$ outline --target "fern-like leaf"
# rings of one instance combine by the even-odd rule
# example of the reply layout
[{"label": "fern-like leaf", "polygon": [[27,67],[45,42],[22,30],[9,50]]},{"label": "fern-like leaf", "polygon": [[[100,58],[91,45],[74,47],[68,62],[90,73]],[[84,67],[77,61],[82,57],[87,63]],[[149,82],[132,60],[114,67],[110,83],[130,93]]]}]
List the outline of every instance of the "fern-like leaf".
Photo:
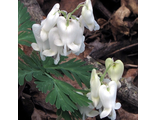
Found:
[{"label": "fern-like leaf", "polygon": [[[51,105],[55,104],[57,108],[57,109],[61,109],[64,113],[64,117],[68,118],[68,111],[74,115],[78,117],[77,113],[75,112],[78,110],[77,105],[84,106],[88,106],[90,101],[87,97],[77,93],[78,92],[86,93],[86,91],[77,89],[65,82],[54,78],[50,75],[52,71],[55,76],[57,72],[58,77],[59,76],[63,74],[63,73],[72,78],[70,79],[75,79],[75,78],[80,80],[79,83],[83,82],[81,79],[85,77],[88,82],[89,80],[88,74],[90,76],[89,70],[90,71],[91,70],[91,66],[87,67],[88,66],[84,66],[84,62],[79,61],[75,61],[75,59],[71,60],[67,62],[69,64],[63,63],[58,65],[54,65],[54,64],[50,62],[53,62],[52,58],[45,59],[47,60],[43,62],[42,62],[37,55],[36,52],[32,52],[31,56],[28,56],[23,53],[23,51],[19,50],[19,58],[20,56],[18,68],[19,68],[19,84],[22,85],[24,84],[24,80],[29,81],[31,81],[33,76],[35,78],[35,82],[36,86],[41,92],[46,93],[49,91],[45,101],[50,103]],[[85,72],[79,76],[77,75],[80,75],[80,68],[82,69],[81,71]],[[49,66],[50,64],[50,68],[44,66]],[[65,60],[64,59],[63,57],[61,61]],[[71,75],[74,73],[76,75]],[[75,77],[73,76],[77,76],[78,77]]]},{"label": "fern-like leaf", "polygon": [[18,77],[19,85],[23,85],[24,83],[24,79],[27,81],[31,81],[33,76],[33,74],[43,74],[44,70],[45,72],[44,68],[43,68],[41,63],[37,55],[33,53],[32,53],[31,57],[30,57],[26,55],[25,55],[23,51],[19,49],[19,53],[18,51],[20,59],[18,61]]},{"label": "fern-like leaf", "polygon": [[89,83],[90,79],[90,72],[93,68],[93,66],[89,65],[83,65],[86,63],[79,60],[75,60],[75,58],[70,60],[69,61],[58,65],[54,65],[48,64],[49,65],[44,64],[44,68],[49,71],[52,70],[56,70],[60,71],[70,78],[72,80],[76,80],[78,84],[82,87],[82,84],[80,83],[84,83],[89,89],[90,85]]},{"label": "fern-like leaf", "polygon": [[31,30],[31,28],[34,23],[33,21],[30,21],[30,17],[31,18],[28,12],[27,13],[27,8],[25,7],[24,6],[19,0],[18,3],[18,43],[23,45],[30,46],[32,42],[35,42],[35,39],[33,34]]}]

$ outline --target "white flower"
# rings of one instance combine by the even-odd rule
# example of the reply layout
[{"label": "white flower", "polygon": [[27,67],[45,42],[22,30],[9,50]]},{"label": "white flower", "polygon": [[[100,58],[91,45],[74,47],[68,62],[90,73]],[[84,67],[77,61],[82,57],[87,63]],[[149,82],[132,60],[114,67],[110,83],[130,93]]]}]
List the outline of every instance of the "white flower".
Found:
[{"label": "white flower", "polygon": [[84,106],[79,106],[77,105],[79,110],[82,115],[83,115],[82,120],[85,120],[87,115],[87,117],[94,117],[98,115],[100,113],[97,111],[92,109],[92,108]]},{"label": "white flower", "polygon": [[99,88],[101,85],[100,79],[97,74],[95,69],[93,69],[91,75],[90,83],[91,93],[91,100],[93,101],[94,107],[98,107],[97,106],[99,102],[99,98],[100,100],[99,95]]},{"label": "white flower", "polygon": [[114,102],[116,101],[117,87],[117,85],[115,81],[110,81],[112,82],[109,82],[108,86],[104,85],[101,85],[99,89],[99,93],[100,101],[101,101],[104,108],[105,109],[101,112],[100,117],[101,119],[108,116],[109,114],[109,118],[110,116],[112,120],[115,120],[116,118],[116,114],[115,109],[119,109],[121,106],[121,104],[119,103]]},{"label": "white flower", "polygon": [[[98,115],[100,113],[98,111],[94,110],[94,107],[90,102],[89,106],[81,106],[77,105],[77,106],[79,110],[82,115],[82,120],[85,120],[87,115],[88,118],[89,117],[94,117]],[[92,100],[90,98],[90,93],[88,94],[87,95],[88,99]],[[76,93],[83,95],[82,93],[78,92]]]},{"label": "white flower", "polygon": [[105,62],[106,69],[110,66],[108,65],[113,65],[109,68],[108,73],[108,74],[111,79],[112,80],[117,82],[118,86],[118,88],[121,87],[121,82],[120,84],[119,80],[122,76],[124,70],[124,66],[121,60],[116,60],[114,63],[113,59],[109,58],[107,58]]},{"label": "white flower", "polygon": [[60,47],[63,45],[57,46],[54,44],[54,41],[60,40],[60,37],[58,33],[58,29],[59,28],[55,27],[53,28],[49,31],[48,38],[49,43],[50,47],[50,49],[47,49],[43,51],[43,55],[47,56],[51,57],[49,56],[54,56],[55,58],[55,59],[54,63],[57,64],[58,64],[58,63],[60,59],[60,54],[62,54],[63,47]]},{"label": "white flower", "polygon": [[67,21],[64,17],[60,16],[57,21],[57,25],[59,34],[61,39],[59,41],[58,39],[56,43],[55,41],[55,45],[63,45],[64,47],[64,53],[63,53],[66,57],[67,53],[67,52],[69,49],[74,53],[80,52],[80,49],[84,49],[80,47],[82,46],[84,40],[83,31],[83,30],[80,26],[79,22],[77,20],[71,19],[69,21],[69,25],[67,25]]},{"label": "white flower", "polygon": [[81,16],[80,17],[82,24],[85,24],[83,25],[91,31],[95,30],[99,30],[100,28],[98,24],[97,23],[94,18],[92,5],[91,0],[86,0],[84,5],[82,9]]},{"label": "white flower", "polygon": [[31,44],[32,48],[36,51],[40,51],[40,56],[43,61],[45,60],[45,56],[42,54],[43,50],[48,49],[49,49],[49,46],[48,41],[43,42],[41,39],[40,35],[41,25],[37,24],[33,24],[32,26],[32,30],[35,37],[37,43],[33,43]]},{"label": "white flower", "polygon": [[51,10],[47,16],[47,18],[42,22],[44,23],[41,23],[42,28],[41,29],[40,35],[42,40],[45,41],[48,39],[48,34],[49,30],[55,26],[57,22],[57,20],[59,16],[58,9],[59,11],[60,5],[57,3],[56,3]]}]

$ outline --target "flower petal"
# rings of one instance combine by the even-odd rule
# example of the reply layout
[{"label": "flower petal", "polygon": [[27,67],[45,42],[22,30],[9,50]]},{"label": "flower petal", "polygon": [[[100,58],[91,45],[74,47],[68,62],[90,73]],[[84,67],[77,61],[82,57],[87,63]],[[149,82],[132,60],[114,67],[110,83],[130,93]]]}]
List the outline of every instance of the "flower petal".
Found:
[{"label": "flower petal", "polygon": [[59,17],[59,13],[57,11],[59,10],[60,6],[58,3],[56,3],[51,10],[47,16],[47,19],[46,17],[44,24],[43,22],[43,27],[41,28],[47,32],[53,27],[56,25],[58,17]]},{"label": "flower petal", "polygon": [[69,24],[67,27],[67,20],[62,16],[60,16],[57,21],[57,25],[59,33],[59,34],[64,45],[66,44],[70,44],[74,41],[77,36],[77,32],[79,32],[79,29],[76,28],[79,28],[79,22],[75,20],[71,19],[69,22]]},{"label": "flower petal", "polygon": [[101,29],[100,28],[100,27],[94,19],[94,31]]},{"label": "flower petal", "polygon": [[58,52],[54,51],[53,52],[50,48],[50,50],[44,50],[42,53],[43,55],[51,57],[49,56],[52,56],[56,55],[56,53]]},{"label": "flower petal", "polygon": [[78,52],[81,46],[81,44],[75,45],[77,44],[71,43],[66,45],[73,51],[76,52]]},{"label": "flower petal", "polygon": [[110,114],[111,110],[111,108],[108,109],[104,108],[105,109],[101,112],[100,117],[101,119],[106,117]]},{"label": "flower petal", "polygon": [[100,99],[99,98],[99,97],[94,98],[96,97],[92,97],[92,102],[93,100],[94,107],[97,107],[98,104]]},{"label": "flower petal", "polygon": [[48,36],[47,31],[46,33],[43,29],[42,31],[41,29],[40,36],[43,42],[47,40],[48,38]]},{"label": "flower petal", "polygon": [[116,111],[114,109],[110,112],[112,113],[107,117],[110,118],[111,120],[115,120],[116,118]]},{"label": "flower petal", "polygon": [[55,39],[54,42],[55,45],[58,46],[63,46],[64,45],[62,41],[59,39]]},{"label": "flower petal", "polygon": [[100,113],[98,112],[99,111],[93,110],[91,111],[85,115],[89,117],[94,117],[98,115]]},{"label": "flower petal", "polygon": [[97,104],[96,109],[98,109],[102,108],[102,104],[100,100],[99,99],[98,106]]},{"label": "flower petal", "polygon": [[42,50],[42,46],[43,42],[41,39],[40,34],[41,29],[41,25],[37,24],[33,24],[32,26],[32,30],[35,38],[38,46],[40,50]]},{"label": "flower petal", "polygon": [[122,76],[124,70],[124,66],[121,60],[116,60],[114,63],[113,59],[109,58],[107,58],[105,62],[105,65],[107,69],[109,65],[113,65],[109,68],[108,73],[109,77],[114,81],[117,81],[115,82],[119,81],[119,80]]},{"label": "flower petal", "polygon": [[60,57],[59,52],[56,56],[56,58],[54,60],[54,64],[57,65],[60,60]]},{"label": "flower petal", "polygon": [[93,69],[91,75],[90,83],[91,91],[91,97],[95,108],[98,104],[99,100],[99,89],[101,84],[100,79],[97,74],[95,69]]},{"label": "flower petal", "polygon": [[31,46],[35,51],[40,51],[40,50],[37,44],[36,43],[32,43]]},{"label": "flower petal", "polygon": [[55,52],[53,53],[59,53],[57,52],[62,51],[63,47],[59,47],[54,44],[55,39],[56,40],[59,40],[61,38],[59,36],[57,27],[52,28],[49,32],[48,37],[50,39],[48,39],[51,51]]},{"label": "flower petal", "polygon": [[42,61],[45,61],[46,57],[43,55],[41,51],[40,52],[40,56]]},{"label": "flower petal", "polygon": [[119,109],[121,107],[121,103],[117,102],[115,105],[115,109]]}]

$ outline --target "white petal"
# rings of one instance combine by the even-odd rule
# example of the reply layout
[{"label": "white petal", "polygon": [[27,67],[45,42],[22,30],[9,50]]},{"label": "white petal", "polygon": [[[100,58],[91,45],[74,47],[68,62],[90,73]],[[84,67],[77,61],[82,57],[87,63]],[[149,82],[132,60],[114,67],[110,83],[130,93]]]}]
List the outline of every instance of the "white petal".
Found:
[{"label": "white petal", "polygon": [[40,50],[37,44],[36,43],[32,43],[31,46],[35,51],[40,51]]},{"label": "white petal", "polygon": [[103,80],[104,84],[109,84],[107,83],[111,82],[111,80],[107,78]]},{"label": "white petal", "polygon": [[46,19],[42,19],[44,20],[41,20],[41,26],[42,28],[45,23]]},{"label": "white petal", "polygon": [[60,36],[63,43],[64,44],[69,44],[73,42],[77,36],[77,32],[79,32],[78,27],[79,29],[79,25],[78,21],[71,19],[69,23],[69,26],[66,25],[67,22],[65,18],[61,16],[60,16],[57,21],[57,25],[59,33]]},{"label": "white petal", "polygon": [[61,38],[59,36],[57,27],[52,28],[49,32],[48,37],[50,39],[48,39],[51,51],[56,52],[54,53],[58,53],[59,50],[62,51],[63,47],[59,47],[54,44],[55,39],[56,40],[59,40]]},{"label": "white petal", "polygon": [[41,28],[42,27],[38,24],[33,24],[32,26],[32,30],[34,34],[34,35],[39,37],[40,32]]},{"label": "white petal", "polygon": [[121,85],[120,81],[117,81],[117,88],[120,88],[121,86]]},{"label": "white petal", "polygon": [[89,117],[94,117],[98,115],[100,113],[98,112],[99,111],[93,110],[91,111],[85,115]]},{"label": "white petal", "polygon": [[115,109],[119,109],[121,107],[121,103],[117,102],[115,105]]},{"label": "white petal", "polygon": [[44,50],[42,53],[43,55],[51,57],[49,56],[53,56],[56,55],[56,51],[52,51],[51,49],[49,50]]},{"label": "white petal", "polygon": [[114,120],[116,119],[116,111],[113,109],[111,113],[111,119]]},{"label": "white petal", "polygon": [[85,114],[83,114],[82,119],[83,120],[87,119],[86,118]]},{"label": "white petal", "polygon": [[71,44],[67,44],[67,45],[72,51],[77,52],[78,52],[81,46],[81,44],[77,45],[73,43],[69,43]]},{"label": "white petal", "polygon": [[54,60],[54,64],[57,65],[60,60],[60,57],[59,52]]},{"label": "white petal", "polygon": [[82,11],[81,13],[84,21],[88,27],[89,30],[92,31],[93,31],[94,27],[94,19],[92,7],[91,2],[92,1],[88,0],[87,2],[86,0],[86,4],[87,5],[83,6]]},{"label": "white petal", "polygon": [[42,50],[42,46],[43,42],[41,39],[40,35],[41,27],[39,24],[33,24],[32,26],[32,30],[36,40],[38,46],[40,50]]},{"label": "white petal", "polygon": [[101,29],[100,28],[100,27],[94,19],[94,31]]},{"label": "white petal", "polygon": [[79,55],[80,53],[84,52],[85,48],[85,46],[84,41],[81,45],[80,50],[77,52],[76,53],[74,52],[75,55]]},{"label": "white petal", "polygon": [[48,15],[49,16],[50,15],[54,15],[54,13],[55,13],[59,10],[60,6],[59,3],[56,3],[51,10]]},{"label": "white petal", "polygon": [[64,45],[62,41],[59,39],[55,39],[54,42],[55,45],[58,46],[63,46]]},{"label": "white petal", "polygon": [[94,107],[97,107],[98,104],[100,99],[98,98],[100,97],[94,98],[96,97],[92,97],[92,102],[93,100]]},{"label": "white petal", "polygon": [[108,73],[109,77],[114,81],[117,81],[115,82],[119,81],[119,80],[122,76],[124,70],[124,66],[121,60],[116,60],[114,63],[113,59],[109,58],[107,58],[105,62],[105,65],[107,69],[109,65],[113,65],[109,68]]},{"label": "white petal", "polygon": [[50,49],[49,42],[48,40],[47,40],[43,42],[42,45],[43,50],[45,50]]},{"label": "white petal", "polygon": [[50,29],[56,25],[58,17],[59,17],[59,13],[57,11],[59,10],[60,6],[58,3],[56,3],[48,14],[47,17],[44,22],[42,26],[43,26],[42,29],[47,32],[49,32]]},{"label": "white petal", "polygon": [[40,36],[43,42],[47,40],[48,38],[48,36],[47,31],[46,33],[43,29],[42,31],[41,29]]},{"label": "white petal", "polygon": [[110,94],[107,90],[107,86],[105,85],[101,85],[99,89],[99,94],[100,100],[104,108],[112,108],[112,99],[111,101],[112,98]]},{"label": "white petal", "polygon": [[109,84],[109,91],[111,95],[111,99],[113,102],[115,106],[116,97],[117,91],[117,83],[114,81],[110,81],[112,82],[109,82],[108,86]]},{"label": "white petal", "polygon": [[97,74],[95,69],[93,69],[91,75],[90,83],[91,91],[91,96],[95,98],[99,97],[99,88],[101,84],[100,79]]},{"label": "white petal", "polygon": [[102,108],[102,104],[100,100],[99,99],[98,106],[97,104],[96,109],[101,109]]},{"label": "white petal", "polygon": [[105,109],[101,112],[100,117],[101,119],[106,117],[110,114],[111,110],[111,108],[107,109],[103,108]]},{"label": "white petal", "polygon": [[42,61],[45,61],[46,57],[43,55],[41,51],[40,52],[40,56]]}]

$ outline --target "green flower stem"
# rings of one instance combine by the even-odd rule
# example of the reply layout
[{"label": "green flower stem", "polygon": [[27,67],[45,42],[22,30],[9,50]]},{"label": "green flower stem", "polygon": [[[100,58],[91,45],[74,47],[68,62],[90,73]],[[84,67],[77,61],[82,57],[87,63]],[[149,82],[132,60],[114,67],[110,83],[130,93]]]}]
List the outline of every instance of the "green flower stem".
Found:
[{"label": "green flower stem", "polygon": [[71,12],[67,14],[69,15],[65,16],[67,21],[66,25],[68,28],[69,24],[69,20],[74,12],[79,9],[79,8],[84,6],[84,2],[81,3]]},{"label": "green flower stem", "polygon": [[71,15],[77,10],[81,7],[85,6],[84,5],[84,1],[83,3],[80,3],[71,13]]},{"label": "green flower stem", "polygon": [[109,69],[112,65],[109,65],[109,66],[105,71],[103,75],[101,76],[100,81],[102,82],[105,76]]}]

